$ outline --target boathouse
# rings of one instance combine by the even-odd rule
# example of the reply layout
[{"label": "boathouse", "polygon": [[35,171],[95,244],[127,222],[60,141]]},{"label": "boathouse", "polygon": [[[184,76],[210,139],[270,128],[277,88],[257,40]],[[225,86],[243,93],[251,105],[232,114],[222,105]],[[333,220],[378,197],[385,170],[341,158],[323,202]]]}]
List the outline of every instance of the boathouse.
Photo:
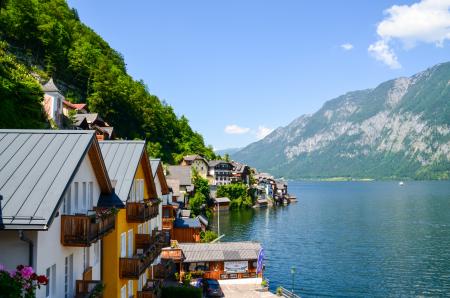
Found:
[{"label": "boathouse", "polygon": [[230,199],[226,197],[223,197],[219,198],[215,198],[213,199],[214,203],[214,207],[213,208],[214,212],[221,211],[228,211],[230,206]]},{"label": "boathouse", "polygon": [[193,277],[211,278],[221,280],[230,280],[250,278],[262,278],[262,273],[257,273],[257,259],[262,246],[257,242],[222,242],[220,243],[181,243],[171,248],[164,248],[161,255],[162,259],[170,259],[178,264],[177,267],[181,276],[187,273],[191,273]]}]

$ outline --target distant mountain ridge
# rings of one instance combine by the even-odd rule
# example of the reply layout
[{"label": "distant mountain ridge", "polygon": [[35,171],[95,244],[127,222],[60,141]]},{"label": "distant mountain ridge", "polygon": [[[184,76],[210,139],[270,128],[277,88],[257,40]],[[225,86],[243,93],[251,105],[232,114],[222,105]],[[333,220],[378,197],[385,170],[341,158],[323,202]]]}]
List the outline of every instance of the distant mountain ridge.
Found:
[{"label": "distant mountain ridge", "polygon": [[234,154],[244,148],[240,147],[238,148],[230,148],[214,150],[214,153],[218,155],[223,156],[226,154],[232,155],[233,154]]},{"label": "distant mountain ridge", "polygon": [[384,82],[375,88],[350,92],[326,102],[321,109],[312,115],[303,115],[284,127],[280,127],[263,139],[249,145],[232,155],[233,159],[248,163],[263,171],[268,171],[274,175],[293,179],[306,178],[350,177],[357,178],[378,178],[449,179],[450,175],[450,61],[435,66],[408,78],[404,77]]}]

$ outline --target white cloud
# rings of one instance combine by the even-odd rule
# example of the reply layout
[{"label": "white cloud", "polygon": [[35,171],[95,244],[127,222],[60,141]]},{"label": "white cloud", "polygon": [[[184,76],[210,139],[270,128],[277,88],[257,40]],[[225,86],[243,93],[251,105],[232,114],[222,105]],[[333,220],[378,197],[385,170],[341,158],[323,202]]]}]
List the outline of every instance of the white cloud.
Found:
[{"label": "white cloud", "polygon": [[227,125],[224,130],[226,134],[244,134],[249,132],[250,130],[250,128],[241,127],[235,124],[230,124],[232,125]]},{"label": "white cloud", "polygon": [[375,58],[384,62],[388,65],[395,68],[401,67],[399,63],[395,63],[397,57],[389,44],[394,40],[399,40],[407,50],[414,47],[419,43],[430,43],[440,47],[443,46],[445,41],[450,39],[450,0],[423,0],[411,5],[395,5],[391,7],[384,12],[386,16],[377,26],[378,41],[369,46],[369,50]]},{"label": "white cloud", "polygon": [[354,47],[351,43],[345,43],[340,46],[340,47],[345,50],[348,51],[352,50]]},{"label": "white cloud", "polygon": [[369,52],[375,59],[380,61],[384,63],[390,67],[390,68],[395,69],[401,68],[401,66],[394,51],[390,48],[386,41],[382,40],[380,40],[375,43],[370,45],[368,49]]},{"label": "white cloud", "polygon": [[273,129],[272,128],[268,128],[264,126],[260,125],[257,130],[256,133],[256,137],[259,139],[261,139],[265,137],[273,131]]}]

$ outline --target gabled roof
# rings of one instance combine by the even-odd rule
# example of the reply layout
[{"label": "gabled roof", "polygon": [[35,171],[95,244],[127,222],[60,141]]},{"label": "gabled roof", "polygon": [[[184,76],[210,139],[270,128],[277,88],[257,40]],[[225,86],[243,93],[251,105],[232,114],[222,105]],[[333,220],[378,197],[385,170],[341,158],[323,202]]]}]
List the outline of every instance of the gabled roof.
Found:
[{"label": "gabled roof", "polygon": [[185,256],[184,262],[196,262],[219,261],[236,261],[257,260],[261,245],[257,242],[219,242],[217,243],[180,243],[179,246]]},{"label": "gabled roof", "polygon": [[45,92],[59,92],[60,94],[60,91],[55,84],[52,77],[50,79],[47,83],[42,86],[42,90]]},{"label": "gabled roof", "polygon": [[172,195],[176,197],[179,197],[181,195],[180,192],[180,184],[178,179],[168,179],[170,178],[166,179],[168,185],[172,190]]},{"label": "gabled roof", "polygon": [[112,194],[112,189],[100,151],[93,131],[67,130],[0,130],[0,229],[47,229],[51,223],[61,202],[66,189],[72,181],[83,159],[88,154],[103,194]]},{"label": "gabled roof", "polygon": [[160,184],[161,184],[161,190],[163,195],[165,195],[169,193],[169,187],[165,176],[163,167],[162,163],[160,159],[150,159],[150,163],[151,165],[153,178],[156,179],[156,175],[158,175],[158,179]]},{"label": "gabled roof", "polygon": [[230,203],[230,199],[226,197],[221,197],[219,198],[215,198],[213,199],[214,203]]},{"label": "gabled roof", "polygon": [[218,165],[219,164],[223,163],[227,164],[232,165],[231,163],[224,160],[212,160],[208,162],[208,164],[210,167],[214,167]]},{"label": "gabled roof", "polygon": [[134,141],[118,140],[116,141],[101,141],[99,142],[102,153],[110,179],[116,181],[115,191],[119,198],[125,203],[128,199],[129,195],[139,164],[141,163],[143,167],[147,185],[152,198],[157,198],[156,190],[145,148],[145,141]]},{"label": "gabled roof", "polygon": [[184,160],[188,162],[192,162],[196,160],[202,160],[206,163],[208,163],[206,159],[203,157],[199,155],[195,155],[197,154],[193,155],[187,155],[183,157],[183,161]]},{"label": "gabled roof", "polygon": [[201,224],[199,219],[197,218],[179,218],[175,219],[173,224],[174,228],[201,228]]},{"label": "gabled roof", "polygon": [[85,109],[86,105],[85,103],[77,104],[69,102],[71,101],[63,100],[63,104],[72,109],[76,110],[80,110]]},{"label": "gabled roof", "polygon": [[88,123],[91,124],[95,123],[96,122],[105,123],[103,119],[97,114],[99,113],[85,113],[83,114],[77,114],[76,113],[75,118],[77,121],[82,119],[85,118]]},{"label": "gabled roof", "polygon": [[192,178],[191,167],[189,166],[169,166],[168,169],[167,179],[178,179],[180,183],[180,186],[191,186],[192,184]]}]

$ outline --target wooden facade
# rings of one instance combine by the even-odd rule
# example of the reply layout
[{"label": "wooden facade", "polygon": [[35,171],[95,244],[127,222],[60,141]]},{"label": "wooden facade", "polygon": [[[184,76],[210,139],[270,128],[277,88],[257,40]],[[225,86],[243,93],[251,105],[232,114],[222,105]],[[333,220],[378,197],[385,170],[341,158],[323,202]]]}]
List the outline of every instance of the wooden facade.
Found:
[{"label": "wooden facade", "polygon": [[172,239],[176,240],[181,243],[187,243],[200,242],[200,234],[202,230],[201,228],[173,228],[173,235]]}]

